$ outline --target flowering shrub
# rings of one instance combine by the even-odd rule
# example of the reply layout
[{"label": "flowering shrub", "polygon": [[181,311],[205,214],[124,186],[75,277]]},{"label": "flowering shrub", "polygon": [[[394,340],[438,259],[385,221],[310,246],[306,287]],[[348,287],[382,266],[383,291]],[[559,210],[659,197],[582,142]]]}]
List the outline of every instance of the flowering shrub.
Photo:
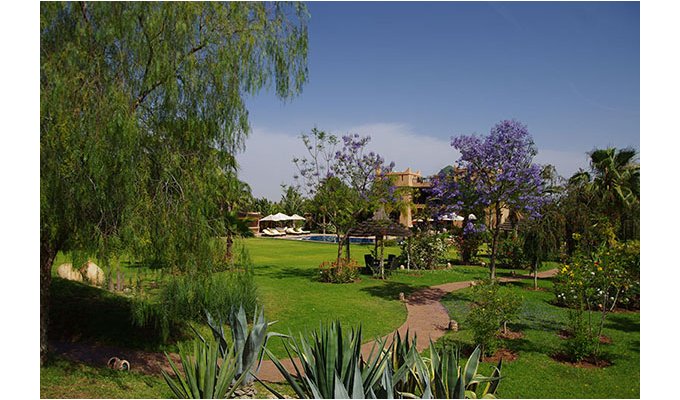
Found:
[{"label": "flowering shrub", "polygon": [[459,228],[454,234],[454,244],[461,258],[461,262],[464,264],[471,264],[477,261],[477,256],[480,245],[485,241],[485,236],[487,232],[485,224],[473,224],[472,221],[468,221],[463,228]]},{"label": "flowering shrub", "polygon": [[441,234],[425,231],[417,231],[413,236],[401,243],[402,257],[409,259],[411,267],[417,269],[434,269],[440,264],[446,261],[446,256],[450,245],[446,234]]},{"label": "flowering shrub", "polygon": [[592,256],[578,250],[572,257],[570,264],[565,264],[556,277],[554,288],[558,304],[572,308],[580,308],[582,304],[588,309],[597,310],[607,309],[612,310],[618,305],[623,305],[630,308],[639,308],[639,267],[640,263],[639,248],[639,241],[633,241],[622,243],[611,240],[606,246],[601,246]]},{"label": "flowering shrub", "polygon": [[324,261],[319,267],[319,277],[320,281],[330,283],[349,283],[353,282],[358,278],[359,272],[359,266],[356,260],[341,258],[342,259],[331,261]]},{"label": "flowering shrub", "polygon": [[498,346],[498,335],[502,326],[516,316],[520,309],[522,300],[511,292],[502,289],[496,280],[487,279],[482,281],[477,281],[472,290],[473,304],[472,308],[466,319],[466,323],[469,325],[473,332],[475,343],[481,345],[484,353],[489,355],[494,353]]},{"label": "flowering shrub", "polygon": [[500,263],[509,268],[518,269],[523,269],[528,265],[523,249],[523,243],[520,237],[509,237],[502,242],[500,246],[499,257]]},{"label": "flowering shrub", "polygon": [[[579,360],[590,355],[597,355],[599,351],[598,341],[602,331],[607,314],[615,309],[618,304],[631,308],[639,307],[639,267],[640,263],[639,252],[639,241],[621,243],[611,238],[590,254],[580,249],[573,254],[570,264],[565,264],[556,277],[554,287],[557,303],[572,308],[570,326],[573,340],[581,340],[585,342],[580,344],[567,343],[566,350],[574,359]],[[584,343],[595,343],[592,353],[587,355],[583,349],[587,347]],[[598,312],[601,317],[593,319],[590,313]]]}]

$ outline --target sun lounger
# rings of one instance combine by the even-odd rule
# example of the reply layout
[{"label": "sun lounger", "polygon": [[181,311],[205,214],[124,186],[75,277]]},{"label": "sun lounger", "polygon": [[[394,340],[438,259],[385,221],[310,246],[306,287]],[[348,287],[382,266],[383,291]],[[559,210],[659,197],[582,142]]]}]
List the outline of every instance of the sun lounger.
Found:
[{"label": "sun lounger", "polygon": [[262,231],[265,236],[282,236],[286,234],[278,231],[279,230],[266,228]]},{"label": "sun lounger", "polygon": [[303,231],[302,228],[296,228],[293,230],[295,233],[296,234],[308,234],[311,232],[309,231]]},{"label": "sun lounger", "polygon": [[285,229],[285,233],[294,235],[298,235],[299,233],[294,230],[293,228],[287,227]]}]

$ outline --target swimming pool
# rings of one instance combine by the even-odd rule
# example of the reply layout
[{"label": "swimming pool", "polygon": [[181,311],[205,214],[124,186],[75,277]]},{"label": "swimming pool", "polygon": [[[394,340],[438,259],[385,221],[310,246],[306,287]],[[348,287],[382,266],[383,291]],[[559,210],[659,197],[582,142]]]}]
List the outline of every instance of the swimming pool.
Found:
[{"label": "swimming pool", "polygon": [[[337,237],[333,235],[311,235],[309,236],[302,237],[298,239],[301,240],[326,243],[337,243]],[[370,238],[354,237],[349,237],[350,244],[374,244],[374,239]]]}]

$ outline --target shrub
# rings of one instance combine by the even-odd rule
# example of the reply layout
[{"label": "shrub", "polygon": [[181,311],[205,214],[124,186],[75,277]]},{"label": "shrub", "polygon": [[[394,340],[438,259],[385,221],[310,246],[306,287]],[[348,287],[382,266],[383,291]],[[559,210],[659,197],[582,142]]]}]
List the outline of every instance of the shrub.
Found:
[{"label": "shrub", "polygon": [[526,259],[523,248],[523,242],[519,236],[515,237],[508,237],[501,242],[500,249],[498,255],[499,262],[506,267],[514,269],[524,269],[529,264]]},{"label": "shrub", "polygon": [[440,264],[446,261],[446,256],[450,245],[447,239],[447,235],[422,230],[418,230],[413,236],[409,238],[401,244],[402,256],[409,260],[412,269],[434,269]]},{"label": "shrub", "polygon": [[599,338],[594,337],[593,333],[589,328],[582,310],[569,310],[569,332],[571,335],[564,343],[563,349],[568,357],[574,361],[580,361],[596,353]]},{"label": "shrub", "polygon": [[486,240],[488,233],[484,224],[475,224],[471,221],[468,221],[464,227],[454,229],[453,243],[457,250],[463,264],[471,264],[477,262],[479,248]]},{"label": "shrub", "polygon": [[503,290],[498,283],[494,280],[487,279],[482,281],[477,281],[472,290],[473,305],[469,313],[466,318],[467,323],[473,332],[475,342],[481,346],[484,353],[488,355],[493,354],[496,350],[498,346],[498,335],[502,327],[509,321],[517,315],[521,306],[522,300],[510,291]]},{"label": "shrub", "polygon": [[[558,304],[566,306],[574,310],[570,327],[572,338],[565,344],[568,355],[577,361],[588,356],[599,356],[599,339],[608,313],[614,310],[619,303],[630,307],[639,306],[639,241],[620,243],[610,236],[609,240],[590,253],[590,242],[587,246],[579,246],[572,256],[569,263],[563,267],[555,278],[554,290]],[[595,344],[590,354],[584,354],[584,349],[589,348],[582,343],[571,343],[580,340],[592,340]],[[599,318],[592,318],[592,313],[599,313]]]},{"label": "shrub", "polygon": [[328,261],[323,262],[319,267],[319,277],[320,281],[330,283],[350,283],[355,281],[359,275],[359,266],[356,260],[341,258],[340,260]]},{"label": "shrub", "polygon": [[158,302],[150,303],[146,298],[135,301],[133,308],[134,322],[141,326],[154,326],[161,331],[163,338],[167,339],[171,327],[185,324],[190,321],[203,321],[205,310],[214,315],[219,315],[225,310],[229,310],[235,307],[243,306],[247,315],[252,316],[257,304],[257,289],[254,281],[252,266],[247,258],[242,258],[242,268],[224,272],[209,274],[190,274],[174,276],[165,282],[158,296]]}]

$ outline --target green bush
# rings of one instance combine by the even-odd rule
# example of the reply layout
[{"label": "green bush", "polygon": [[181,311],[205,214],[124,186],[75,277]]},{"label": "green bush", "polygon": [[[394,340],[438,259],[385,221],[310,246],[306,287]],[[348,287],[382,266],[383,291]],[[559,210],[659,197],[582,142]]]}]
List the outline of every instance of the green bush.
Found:
[{"label": "green bush", "polygon": [[434,269],[438,266],[446,262],[446,256],[450,246],[447,234],[440,234],[423,230],[419,230],[411,237],[401,243],[402,257],[410,261],[410,269]]},{"label": "green bush", "polygon": [[580,361],[596,353],[599,337],[595,337],[592,331],[591,331],[581,310],[569,310],[569,331],[570,335],[564,343],[563,348],[568,358],[574,361]]},{"label": "green bush", "polygon": [[[568,356],[577,361],[590,356],[599,357],[599,339],[608,313],[612,311],[620,304],[632,308],[639,307],[640,264],[639,241],[619,242],[613,236],[592,251],[592,244],[579,245],[569,261],[569,264],[565,264],[554,280],[554,290],[557,304],[572,308],[569,330],[572,337],[565,342],[565,350]],[[579,234],[573,238],[580,243]],[[600,314],[594,318],[592,314]]]},{"label": "green bush", "polygon": [[530,264],[525,258],[522,239],[518,236],[516,237],[508,237],[501,242],[498,257],[499,261],[503,266],[514,269],[524,269]]},{"label": "green bush", "polygon": [[482,281],[477,281],[472,290],[473,304],[469,314],[467,315],[466,322],[470,327],[473,332],[475,342],[481,346],[484,354],[491,355],[497,350],[499,342],[498,338],[501,328],[509,321],[517,315],[521,306],[522,300],[511,292],[502,289],[496,280],[487,279]]},{"label": "green bush", "polygon": [[248,316],[252,316],[257,304],[257,290],[254,280],[252,266],[249,261],[245,260],[239,269],[211,274],[190,274],[174,276],[165,282],[159,294],[157,301],[152,303],[145,299],[135,301],[133,308],[133,316],[135,323],[141,326],[153,326],[160,330],[166,340],[172,326],[182,325],[190,321],[202,322],[206,311],[213,315],[219,315],[235,307],[243,306]]},{"label": "green bush", "polygon": [[339,260],[323,262],[319,267],[319,278],[321,282],[334,283],[350,283],[355,281],[359,275],[359,266],[356,260],[342,258]]}]

